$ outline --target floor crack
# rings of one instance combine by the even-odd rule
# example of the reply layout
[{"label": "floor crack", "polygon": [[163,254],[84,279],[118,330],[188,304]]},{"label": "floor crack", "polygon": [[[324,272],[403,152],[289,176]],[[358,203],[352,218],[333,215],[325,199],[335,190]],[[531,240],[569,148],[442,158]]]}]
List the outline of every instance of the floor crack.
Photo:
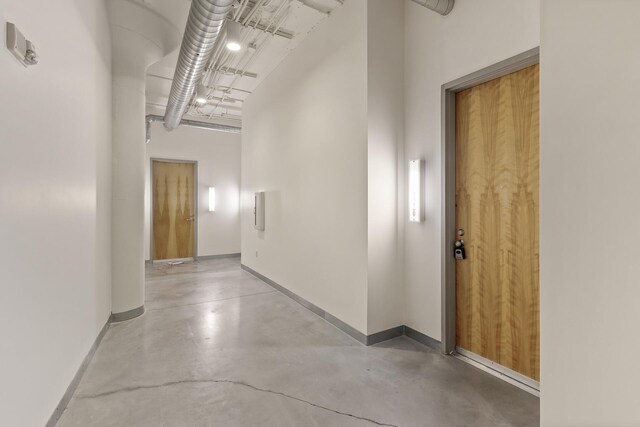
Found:
[{"label": "floor crack", "polygon": [[273,390],[261,388],[242,381],[227,380],[221,379],[189,379],[187,380],[173,381],[152,385],[145,385],[125,387],[118,389],[92,394],[79,394],[74,397],[77,399],[91,399],[103,397],[125,392],[130,392],[142,389],[150,389],[166,387],[182,384],[195,384],[206,383],[229,384],[246,387],[260,392],[269,393],[277,395],[293,400],[321,409],[332,412],[336,414],[353,418],[369,422],[379,426],[392,427],[400,427],[396,425],[380,422],[372,419],[333,409],[281,392]]},{"label": "floor crack", "polygon": [[[206,301],[190,303],[174,305],[171,305],[163,307],[153,307],[146,310],[148,311],[154,311],[175,308],[191,306],[208,304],[210,303],[219,302],[248,297],[269,294],[277,292],[276,290],[270,290],[268,291],[260,292],[249,294],[244,295],[240,295],[232,297],[217,299]],[[161,298],[160,300],[146,300],[146,303],[153,302],[162,302]]]}]

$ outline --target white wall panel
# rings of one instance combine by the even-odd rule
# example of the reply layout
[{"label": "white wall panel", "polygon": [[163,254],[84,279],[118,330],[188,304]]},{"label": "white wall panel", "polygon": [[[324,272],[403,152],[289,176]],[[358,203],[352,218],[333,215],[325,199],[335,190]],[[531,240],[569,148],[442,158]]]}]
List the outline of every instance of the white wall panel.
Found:
[{"label": "white wall panel", "polygon": [[0,1],[0,31],[5,32],[6,21],[14,22],[36,46],[41,63],[25,69],[5,48],[3,34],[0,52],[0,268],[0,426],[42,426],[48,420],[111,312],[110,254],[111,88],[111,63],[109,30],[104,2],[97,0],[43,2],[38,0]]},{"label": "white wall panel", "polygon": [[638,219],[640,215],[640,200],[637,187],[640,182],[640,104],[640,58],[638,54],[640,2],[630,0],[590,1],[568,0],[544,0],[542,10],[541,55],[541,220],[540,227],[541,257],[541,426],[640,426],[637,389],[640,382],[638,327],[640,323],[640,256]]},{"label": "white wall panel", "polygon": [[[361,0],[347,1],[317,27],[279,66],[246,101],[243,114],[242,155],[242,262],[342,320],[362,332],[367,331],[367,96],[367,75],[366,2]],[[253,224],[253,198],[256,191],[265,191],[265,231],[255,230]]]}]

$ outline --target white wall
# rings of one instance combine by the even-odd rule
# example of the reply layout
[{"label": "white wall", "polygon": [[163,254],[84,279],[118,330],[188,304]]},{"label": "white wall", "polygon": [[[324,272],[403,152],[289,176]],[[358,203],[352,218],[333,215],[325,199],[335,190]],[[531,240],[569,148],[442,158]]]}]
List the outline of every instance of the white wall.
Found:
[{"label": "white wall", "polygon": [[436,339],[441,339],[441,226],[441,85],[535,47],[539,44],[539,0],[457,0],[454,10],[445,18],[411,1],[406,0],[405,11],[405,159],[423,158],[425,162],[426,221],[422,223],[409,223],[405,214],[405,278],[406,324],[411,327]]},{"label": "white wall", "polygon": [[[0,376],[0,426],[42,426],[49,419],[110,313],[110,213],[111,109],[110,40],[104,2],[98,0],[18,1],[0,0],[0,26],[3,36],[0,51],[0,188]],[[37,48],[41,63],[26,69],[6,50],[4,37],[6,21],[15,22]]]},{"label": "white wall", "polygon": [[[240,253],[240,214],[239,210],[240,172],[240,150],[241,138],[239,134],[226,133],[182,126],[168,133],[160,122],[152,123],[151,141],[146,148],[145,225],[145,259],[149,259],[150,231],[150,158],[157,158],[198,161],[198,205],[197,209],[198,229],[197,237],[198,243],[198,256],[219,255]],[[216,187],[216,212],[208,212],[208,187]]]},{"label": "white wall", "polygon": [[[367,332],[367,57],[366,1],[353,0],[347,2],[316,28],[250,96],[244,106],[242,144],[242,263],[284,286],[362,332]],[[266,228],[263,233],[253,229],[253,195],[255,191],[266,191]]]},{"label": "white wall", "polygon": [[404,324],[404,305],[402,265],[403,236],[398,219],[404,215],[403,151],[404,105],[404,81],[402,69],[404,54],[404,0],[367,0],[367,78],[368,86],[367,97],[368,131],[368,335]]},{"label": "white wall", "polygon": [[542,4],[541,65],[541,322],[542,326],[541,357],[541,425],[549,426],[639,426],[638,385],[640,381],[638,326],[640,322],[639,250],[640,230],[637,225],[640,209],[637,186],[640,181],[640,105],[640,58],[638,54],[640,2],[629,0],[592,1],[564,0],[544,0]]}]

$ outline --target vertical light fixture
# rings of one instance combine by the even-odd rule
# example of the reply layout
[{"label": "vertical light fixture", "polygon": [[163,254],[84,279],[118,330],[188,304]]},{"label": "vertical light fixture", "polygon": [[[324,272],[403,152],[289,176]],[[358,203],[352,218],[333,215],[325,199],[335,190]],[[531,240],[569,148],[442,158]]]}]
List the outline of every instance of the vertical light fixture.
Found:
[{"label": "vertical light fixture", "polygon": [[409,218],[410,222],[423,222],[422,195],[422,189],[423,163],[421,159],[409,161],[409,180],[408,184],[409,190]]},{"label": "vertical light fixture", "polygon": [[216,204],[216,198],[215,187],[209,187],[209,212],[215,212]]},{"label": "vertical light fixture", "polygon": [[233,51],[239,51],[242,49],[241,36],[241,26],[238,22],[232,21],[227,21],[226,26],[226,46],[228,50]]},{"label": "vertical light fixture", "polygon": [[201,83],[197,86],[195,94],[195,102],[199,105],[203,105],[207,104],[208,101],[207,97],[208,93],[207,92],[207,88]]}]

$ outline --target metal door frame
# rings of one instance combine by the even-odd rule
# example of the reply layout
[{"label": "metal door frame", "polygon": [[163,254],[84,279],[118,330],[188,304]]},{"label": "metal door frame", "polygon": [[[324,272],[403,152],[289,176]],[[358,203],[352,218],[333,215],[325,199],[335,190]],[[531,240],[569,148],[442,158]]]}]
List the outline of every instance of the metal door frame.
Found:
[{"label": "metal door frame", "polygon": [[539,63],[539,46],[525,52],[445,84],[441,87],[442,135],[441,148],[442,156],[441,160],[442,184],[441,202],[443,223],[441,231],[442,271],[441,285],[442,341],[442,352],[446,354],[456,354],[456,348],[456,282],[455,261],[451,253],[456,237],[456,216],[455,201],[456,191],[455,108],[456,93],[501,77]]},{"label": "metal door frame", "polygon": [[[153,169],[154,161],[166,163],[181,163],[194,164],[194,180],[193,184],[194,188],[194,232],[194,246],[193,251],[194,255],[192,260],[196,260],[198,255],[197,251],[198,247],[198,211],[199,207],[198,198],[198,161],[194,160],[190,160],[170,159],[151,157],[150,160],[149,176],[150,180],[150,210],[150,238],[149,257],[151,262],[156,261],[155,256],[153,242],[154,244],[153,235],[154,237],[153,222],[154,190]],[[159,260],[163,262],[176,261],[191,260],[191,258],[173,260],[169,259]]]}]

